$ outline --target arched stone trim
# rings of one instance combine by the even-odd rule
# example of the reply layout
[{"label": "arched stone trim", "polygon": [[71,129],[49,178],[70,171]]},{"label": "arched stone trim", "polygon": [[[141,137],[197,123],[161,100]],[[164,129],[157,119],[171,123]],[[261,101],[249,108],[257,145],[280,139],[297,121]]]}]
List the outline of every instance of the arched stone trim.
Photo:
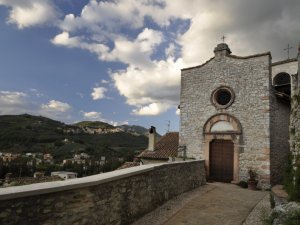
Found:
[{"label": "arched stone trim", "polygon": [[203,130],[203,134],[206,135],[204,134],[217,133],[215,132],[211,132],[211,129],[215,123],[222,121],[225,121],[230,123],[234,129],[234,131],[229,131],[225,133],[230,133],[241,134],[242,132],[242,128],[240,123],[234,116],[224,113],[219,113],[221,114],[217,114],[209,118],[205,124]]},{"label": "arched stone trim", "polygon": [[[240,150],[242,143],[242,127],[238,119],[231,115],[224,113],[220,113],[210,117],[204,125],[203,130],[204,140],[203,144],[204,150],[204,156],[206,168],[207,175],[209,178],[209,172],[210,170],[209,163],[210,155],[209,157],[210,147],[210,143],[214,140],[229,140],[233,142],[234,146],[234,153],[233,178],[233,182],[238,182],[239,180],[239,158]],[[233,131],[216,132],[212,132],[211,129],[213,125],[221,121],[225,121],[230,123],[234,129]]]}]

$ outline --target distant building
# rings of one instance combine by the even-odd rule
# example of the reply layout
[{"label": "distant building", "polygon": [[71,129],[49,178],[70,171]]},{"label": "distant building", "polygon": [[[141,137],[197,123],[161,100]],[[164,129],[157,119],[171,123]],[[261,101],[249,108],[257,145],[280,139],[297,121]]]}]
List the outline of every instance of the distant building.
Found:
[{"label": "distant building", "polygon": [[10,162],[21,157],[21,154],[17,153],[4,153],[3,152],[2,157],[3,162]]},{"label": "distant building", "polygon": [[53,161],[53,156],[52,155],[48,153],[49,154],[44,154],[43,158],[45,163],[47,163],[51,164],[55,161]]},{"label": "distant building", "polygon": [[167,133],[163,136],[156,142],[156,131],[155,127],[151,127],[149,131],[149,141],[148,148],[138,155],[137,158],[144,164],[161,163],[169,161],[174,161],[178,154],[179,138],[179,133],[177,132],[169,132]]},{"label": "distant building", "polygon": [[51,176],[60,176],[58,177],[62,178],[66,180],[69,179],[73,179],[77,178],[77,173],[73,172],[61,171],[57,171],[55,172],[51,172]]}]

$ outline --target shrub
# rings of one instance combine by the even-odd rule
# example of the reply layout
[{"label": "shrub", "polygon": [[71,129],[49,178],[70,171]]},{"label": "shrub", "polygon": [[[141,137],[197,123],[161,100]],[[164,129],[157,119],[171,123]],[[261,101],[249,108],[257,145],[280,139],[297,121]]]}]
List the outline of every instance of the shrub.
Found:
[{"label": "shrub", "polygon": [[300,223],[300,211],[295,211],[297,212],[294,212],[288,215],[288,216],[284,222],[283,221],[283,225],[299,225]]},{"label": "shrub", "polygon": [[238,183],[238,187],[239,186],[243,188],[248,188],[248,185],[246,181],[241,181]]},{"label": "shrub", "polygon": [[[290,154],[286,165],[284,179],[284,188],[287,192],[289,196],[289,200],[291,201],[295,201],[300,202],[300,174],[299,159],[295,161],[297,161],[298,162],[296,168],[296,170],[294,170],[292,163],[292,154]],[[294,179],[295,176],[295,181]]]}]

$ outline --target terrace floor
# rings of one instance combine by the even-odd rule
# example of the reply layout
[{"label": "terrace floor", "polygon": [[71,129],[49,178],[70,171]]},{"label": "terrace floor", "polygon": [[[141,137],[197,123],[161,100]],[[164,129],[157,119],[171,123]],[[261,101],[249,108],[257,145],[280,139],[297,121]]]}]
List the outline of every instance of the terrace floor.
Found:
[{"label": "terrace floor", "polygon": [[187,193],[185,193],[169,201],[152,212],[135,222],[134,225],[189,225],[241,225],[253,209],[268,193],[263,191],[254,191],[240,188],[237,185],[221,183],[210,183]]}]

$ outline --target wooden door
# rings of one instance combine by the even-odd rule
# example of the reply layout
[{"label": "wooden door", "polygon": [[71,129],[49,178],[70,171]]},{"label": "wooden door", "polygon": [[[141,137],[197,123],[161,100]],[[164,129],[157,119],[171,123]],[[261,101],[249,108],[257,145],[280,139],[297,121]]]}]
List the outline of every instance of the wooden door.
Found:
[{"label": "wooden door", "polygon": [[233,179],[233,162],[234,156],[233,152],[234,148],[233,144],[231,141],[223,140],[215,140],[210,143],[209,163],[210,171],[210,179],[215,180],[213,181],[227,182],[231,182]]}]

